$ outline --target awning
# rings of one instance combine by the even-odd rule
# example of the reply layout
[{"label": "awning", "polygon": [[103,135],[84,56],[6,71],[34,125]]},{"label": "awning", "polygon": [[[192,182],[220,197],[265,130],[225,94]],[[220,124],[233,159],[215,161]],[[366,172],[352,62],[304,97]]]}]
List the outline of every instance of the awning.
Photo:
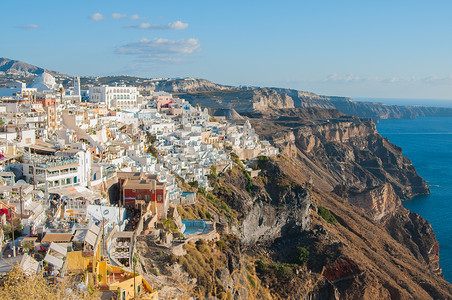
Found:
[{"label": "awning", "polygon": [[92,232],[93,231],[88,231],[85,237],[85,242],[86,242],[92,246],[94,247],[97,239],[97,235]]},{"label": "awning", "polygon": [[48,262],[48,263],[53,265],[54,266],[58,269],[60,269],[63,265],[64,261],[63,260],[53,256],[49,254],[47,254],[44,259],[44,261]]},{"label": "awning", "polygon": [[53,242],[50,245],[49,249],[58,253],[64,256],[68,255],[67,254],[67,248],[64,247]]}]

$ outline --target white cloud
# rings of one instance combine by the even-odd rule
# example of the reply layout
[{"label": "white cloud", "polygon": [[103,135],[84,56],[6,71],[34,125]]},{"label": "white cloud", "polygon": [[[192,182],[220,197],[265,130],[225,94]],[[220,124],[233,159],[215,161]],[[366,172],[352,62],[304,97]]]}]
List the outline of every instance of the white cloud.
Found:
[{"label": "white cloud", "polygon": [[147,22],[143,22],[137,25],[131,25],[125,27],[127,28],[148,29],[152,29],[169,30],[181,30],[186,29],[189,25],[188,23],[184,23],[178,20],[179,21],[172,22],[165,25],[153,25]]},{"label": "white cloud", "polygon": [[100,21],[104,19],[104,16],[102,14],[98,13],[95,13],[90,16],[88,17],[92,20],[96,21]]},{"label": "white cloud", "polygon": [[167,25],[169,29],[178,30],[182,30],[187,28],[188,27],[188,23],[184,23],[178,20],[178,21],[171,23],[170,23]]},{"label": "white cloud", "polygon": [[136,28],[145,29],[149,29],[151,26],[151,24],[149,23],[142,22],[144,23],[140,23],[139,26],[138,24]]},{"label": "white cloud", "polygon": [[127,18],[127,15],[125,14],[117,13],[113,13],[112,16],[113,19],[120,19]]},{"label": "white cloud", "polygon": [[119,54],[132,55],[148,60],[166,62],[179,62],[186,56],[195,52],[200,51],[201,47],[199,40],[194,38],[175,40],[171,40],[159,38],[151,40],[144,38],[138,42],[130,43],[122,46],[116,49],[115,53]]},{"label": "white cloud", "polygon": [[339,75],[334,73],[329,75],[325,78],[322,80],[325,82],[340,82],[344,83],[357,82],[361,82],[369,80],[369,78],[364,77],[355,75],[353,74]]},{"label": "white cloud", "polygon": [[141,17],[137,14],[134,14],[130,16],[130,19],[135,20],[141,19],[139,18]]},{"label": "white cloud", "polygon": [[25,30],[30,30],[39,28],[39,26],[35,24],[29,24],[25,25],[22,25],[17,27]]}]

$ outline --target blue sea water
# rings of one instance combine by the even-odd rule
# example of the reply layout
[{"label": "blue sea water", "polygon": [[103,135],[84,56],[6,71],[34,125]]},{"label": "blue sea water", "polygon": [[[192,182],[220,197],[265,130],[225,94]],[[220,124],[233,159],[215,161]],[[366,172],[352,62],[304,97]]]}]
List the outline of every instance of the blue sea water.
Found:
[{"label": "blue sea water", "polygon": [[423,117],[415,119],[400,119],[382,120],[376,125],[379,133],[403,149],[403,154],[411,160],[419,175],[425,179],[430,186],[431,194],[417,197],[411,200],[402,202],[405,207],[419,214],[431,223],[440,245],[440,263],[446,280],[452,283],[452,117]]},{"label": "blue sea water", "polygon": [[404,105],[413,106],[421,106],[444,107],[452,107],[452,100],[426,99],[410,99],[388,98],[364,98],[356,97],[351,99],[356,101],[369,102],[377,102],[384,103],[388,105],[395,105],[406,106]]}]

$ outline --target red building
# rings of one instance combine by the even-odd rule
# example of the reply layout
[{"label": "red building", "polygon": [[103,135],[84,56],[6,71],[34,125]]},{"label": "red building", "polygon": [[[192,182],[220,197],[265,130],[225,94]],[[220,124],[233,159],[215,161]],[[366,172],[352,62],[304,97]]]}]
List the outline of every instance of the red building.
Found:
[{"label": "red building", "polygon": [[166,191],[166,183],[162,182],[159,182],[157,175],[153,175],[137,172],[118,172],[118,182],[121,198],[121,203],[123,206],[134,207],[138,209],[149,207],[153,214],[157,214],[160,218],[166,218],[169,200]]},{"label": "red building", "polygon": [[60,99],[53,95],[41,95],[43,96],[39,96],[33,101],[36,103],[41,103],[43,107],[54,106],[56,101],[56,105],[59,106],[60,102]]}]

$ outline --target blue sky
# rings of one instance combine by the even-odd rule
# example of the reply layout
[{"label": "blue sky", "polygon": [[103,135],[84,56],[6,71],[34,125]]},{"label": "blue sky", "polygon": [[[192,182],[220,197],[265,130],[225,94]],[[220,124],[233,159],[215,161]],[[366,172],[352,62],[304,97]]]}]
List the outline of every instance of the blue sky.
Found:
[{"label": "blue sky", "polygon": [[8,2],[2,3],[0,56],[21,60],[36,65],[69,74],[82,75],[113,75],[124,74],[148,77],[198,77],[225,84],[290,87],[322,94],[361,97],[417,98],[452,99],[452,17],[452,1],[278,1],[227,1],[177,0],[155,1],[151,0],[111,1],[35,1]]}]

